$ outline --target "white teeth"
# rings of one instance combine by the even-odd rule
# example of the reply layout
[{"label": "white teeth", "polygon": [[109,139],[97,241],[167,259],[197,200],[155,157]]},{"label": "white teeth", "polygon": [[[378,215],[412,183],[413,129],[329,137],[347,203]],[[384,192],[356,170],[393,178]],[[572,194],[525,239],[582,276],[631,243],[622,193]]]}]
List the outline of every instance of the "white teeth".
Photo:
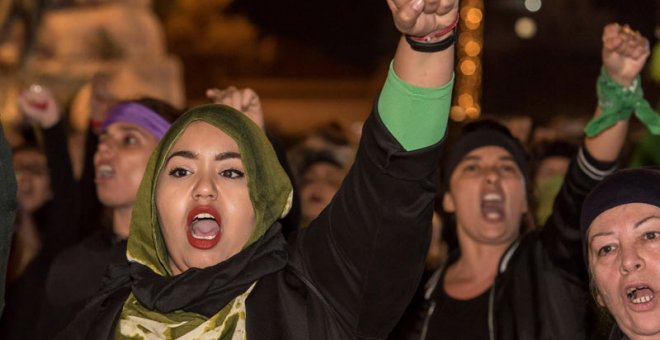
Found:
[{"label": "white teeth", "polygon": [[635,304],[645,303],[651,301],[652,297],[650,296],[642,296],[644,297],[637,298],[632,300],[631,302]]},{"label": "white teeth", "polygon": [[194,218],[194,220],[205,219],[211,219],[215,220],[215,219],[211,214],[205,213],[199,213],[201,214],[197,214]]},{"label": "white teeth", "polygon": [[489,213],[485,216],[489,219],[496,219],[500,217],[500,214],[498,213],[491,213],[493,212]]},{"label": "white teeth", "polygon": [[192,234],[193,238],[198,239],[206,240],[210,240],[214,239],[217,235],[218,234],[209,235],[205,236],[197,235],[193,232]]},{"label": "white teeth", "polygon": [[107,175],[112,173],[114,169],[113,168],[112,166],[108,165],[100,165],[97,169],[98,172],[102,175]]},{"label": "white teeth", "polygon": [[632,287],[634,288],[629,288],[626,293],[628,295],[632,294],[633,293],[638,289],[636,288]]},{"label": "white teeth", "polygon": [[502,196],[498,194],[494,193],[488,193],[490,194],[486,194],[483,199],[486,201],[500,201],[502,200]]}]

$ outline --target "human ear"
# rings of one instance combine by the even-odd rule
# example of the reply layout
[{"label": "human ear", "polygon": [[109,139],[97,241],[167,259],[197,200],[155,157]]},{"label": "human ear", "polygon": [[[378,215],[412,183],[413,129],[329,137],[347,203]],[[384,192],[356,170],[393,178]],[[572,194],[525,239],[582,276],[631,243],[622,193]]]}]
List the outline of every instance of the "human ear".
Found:
[{"label": "human ear", "polygon": [[455,204],[453,198],[449,192],[448,191],[444,193],[443,198],[443,209],[447,212],[452,213],[456,211]]}]

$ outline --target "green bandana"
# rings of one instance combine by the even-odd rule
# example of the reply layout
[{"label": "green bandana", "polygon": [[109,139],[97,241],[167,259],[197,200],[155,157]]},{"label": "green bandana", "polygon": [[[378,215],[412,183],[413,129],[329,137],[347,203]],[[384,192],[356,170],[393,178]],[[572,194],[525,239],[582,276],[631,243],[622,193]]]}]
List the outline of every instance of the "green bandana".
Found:
[{"label": "green bandana", "polygon": [[[241,155],[241,160],[247,173],[250,198],[254,208],[256,224],[255,229],[244,248],[261,238],[271,225],[288,212],[291,204],[292,187],[287,175],[282,168],[269,141],[263,132],[243,114],[227,106],[217,105],[206,105],[194,108],[183,115],[175,122],[156,148],[150,159],[141,184],[133,211],[127,254],[129,261],[138,263],[147,267],[156,274],[163,277],[172,276],[166,246],[159,226],[155,201],[157,178],[165,163],[168,153],[179,137],[192,122],[202,121],[217,127],[237,142]],[[169,313],[164,313],[147,309],[131,294],[124,305],[115,336],[121,339],[150,337],[165,338],[206,338],[206,335],[223,339],[244,338],[245,300],[252,288],[235,298],[210,318],[200,314],[179,310]]]},{"label": "green bandana", "polygon": [[597,83],[598,104],[602,111],[601,115],[591,120],[585,129],[586,135],[590,137],[596,136],[604,130],[614,125],[619,121],[627,120],[633,112],[639,119],[655,135],[660,135],[660,116],[653,110],[648,102],[644,98],[639,75],[632,86],[628,88],[621,86],[610,78],[603,67]]}]

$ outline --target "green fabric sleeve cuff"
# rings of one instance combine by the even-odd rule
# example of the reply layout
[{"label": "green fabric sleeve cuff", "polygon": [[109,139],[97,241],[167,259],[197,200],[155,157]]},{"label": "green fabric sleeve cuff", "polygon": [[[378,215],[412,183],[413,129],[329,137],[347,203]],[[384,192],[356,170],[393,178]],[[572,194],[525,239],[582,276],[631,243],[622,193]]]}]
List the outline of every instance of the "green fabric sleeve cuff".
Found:
[{"label": "green fabric sleeve cuff", "polygon": [[404,82],[395,73],[391,62],[386,81],[378,101],[378,111],[385,126],[407,152],[427,147],[437,143],[444,137],[451,103],[454,78],[447,84],[437,88],[428,88],[416,87]]}]

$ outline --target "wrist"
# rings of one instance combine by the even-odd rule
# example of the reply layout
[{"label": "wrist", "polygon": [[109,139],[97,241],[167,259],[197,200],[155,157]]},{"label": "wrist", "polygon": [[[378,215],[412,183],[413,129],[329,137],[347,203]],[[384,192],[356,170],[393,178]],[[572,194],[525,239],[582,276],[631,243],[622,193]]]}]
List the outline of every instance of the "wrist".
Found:
[{"label": "wrist", "polygon": [[453,33],[458,24],[460,17],[458,14],[452,23],[446,28],[435,31],[423,36],[405,35],[411,39],[416,42],[429,44],[438,42],[448,38],[450,34],[454,34]]},{"label": "wrist", "polygon": [[449,26],[443,29],[431,33],[424,36],[414,36],[406,34],[405,39],[412,49],[419,52],[431,53],[443,51],[456,43],[457,39],[457,27],[459,19],[458,14],[453,23]]}]

